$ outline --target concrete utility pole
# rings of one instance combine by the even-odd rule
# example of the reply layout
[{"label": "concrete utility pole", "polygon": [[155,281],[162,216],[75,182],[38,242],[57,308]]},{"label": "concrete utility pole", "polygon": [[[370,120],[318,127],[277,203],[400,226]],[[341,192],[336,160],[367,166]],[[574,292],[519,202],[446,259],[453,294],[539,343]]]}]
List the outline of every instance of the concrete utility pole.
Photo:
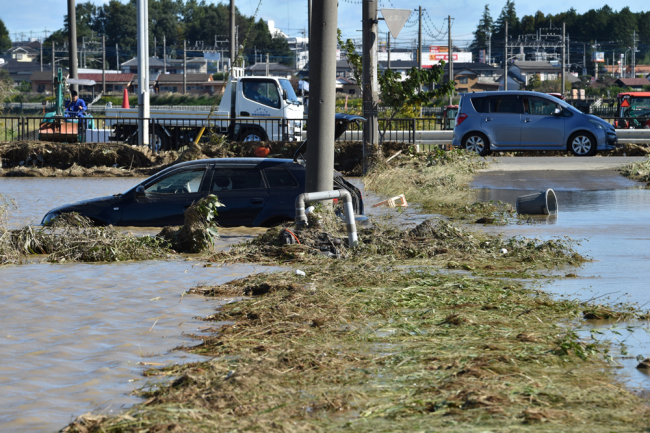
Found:
[{"label": "concrete utility pole", "polygon": [[490,64],[492,63],[491,56],[491,29],[488,34],[488,62],[486,63]]},{"label": "concrete utility pole", "polygon": [[157,58],[157,40],[155,36],[154,39],[154,46],[153,57],[156,58]]},{"label": "concrete utility pole", "polygon": [[391,68],[390,49],[390,40],[391,36],[390,32],[391,31],[387,32],[387,69],[390,70]]},{"label": "concrete utility pole", "polygon": [[505,41],[504,58],[504,91],[508,91],[508,23],[509,22],[505,21],[505,36],[504,43]]},{"label": "concrete utility pole", "polygon": [[583,43],[583,64],[582,75],[586,75],[586,45],[587,44]]},{"label": "concrete utility pole", "polygon": [[633,34],[633,41],[632,60],[632,78],[636,78],[635,67],[635,63],[636,43],[636,32],[634,29]]},{"label": "concrete utility pole", "polygon": [[[55,44],[53,40],[52,43],[52,77],[53,83],[56,76],[55,69],[56,71],[55,63],[56,65],[55,56]],[[52,83],[52,92],[54,95],[54,86]]]},{"label": "concrete utility pole", "polygon": [[269,76],[270,69],[269,58],[269,53],[267,53],[266,56],[266,66],[265,75],[268,76]]},{"label": "concrete utility pole", "polygon": [[[363,48],[362,46],[363,70],[362,84],[363,86],[363,115],[366,119],[366,123],[363,129],[363,174],[367,173],[370,166],[370,157],[379,138],[379,125],[377,119],[377,101],[379,98],[379,86],[377,80],[377,0],[363,0],[362,29]],[[329,75],[335,77],[336,73]]]},{"label": "concrete utility pole", "polygon": [[236,29],[235,0],[230,0],[230,23],[229,21],[230,28],[229,51],[230,56],[228,73],[233,84],[231,91],[230,117],[231,119],[229,126],[229,136],[231,139],[235,139],[234,134],[235,134],[236,112],[235,95],[236,95],[233,77],[233,72],[231,68],[235,66],[236,50]]},{"label": "concrete utility pole", "polygon": [[163,74],[166,74],[166,37],[164,34],[163,39]]},{"label": "concrete utility pole", "polygon": [[566,27],[565,23],[562,23],[562,95],[563,97],[566,93],[566,78],[565,74],[566,68],[566,43],[565,45],[566,39]]},{"label": "concrete utility pole", "polygon": [[[313,0],[312,17],[314,23],[310,46],[310,62],[309,75],[310,91],[309,126],[307,130],[307,145],[309,157],[307,161],[305,192],[331,191],[333,187],[334,157],[335,103],[336,52],[337,48],[337,0]],[[373,1],[375,13],[375,31],[376,25],[377,3]],[[364,78],[366,74],[365,59],[364,59]],[[364,12],[366,7],[367,0],[364,0]],[[364,89],[364,101],[366,94]],[[363,25],[366,26],[365,18]],[[364,58],[366,53],[364,49]]]},{"label": "concrete utility pole", "polygon": [[[418,63],[418,69],[422,70],[422,8],[423,7],[419,6],[419,19],[418,40],[418,45],[416,53],[417,53]],[[420,90],[421,92],[421,87]]]},{"label": "concrete utility pole", "polygon": [[308,44],[312,43],[311,42],[311,31],[312,11],[312,0],[308,0],[308,27],[307,32]]},{"label": "concrete utility pole", "polygon": [[187,75],[186,70],[186,65],[187,61],[186,54],[186,42],[184,39],[183,48],[183,87],[182,94],[186,94]]},{"label": "concrete utility pole", "polygon": [[[595,75],[594,76],[596,81],[598,78],[598,62],[594,62],[595,71]],[[598,48],[597,39],[595,42],[594,49],[597,50]],[[612,69],[612,75],[613,73],[613,67]],[[595,57],[594,60],[596,60]],[[612,67],[614,64],[613,62],[613,64]]]},{"label": "concrete utility pole", "polygon": [[149,119],[150,115],[149,98],[148,61],[148,33],[147,18],[148,0],[137,0],[137,45],[138,67],[138,131],[138,143],[142,146],[149,146]]},{"label": "concrete utility pole", "polygon": [[106,63],[105,52],[105,35],[103,35],[102,38],[102,91],[104,95],[106,92],[106,86],[105,67]]},{"label": "concrete utility pole", "polygon": [[43,44],[41,41],[40,46],[40,70],[42,73],[43,69]]},{"label": "concrete utility pole", "polygon": [[[448,19],[448,50],[449,80],[453,85],[455,90],[455,81],[453,65],[453,43],[451,33],[451,17],[449,14]],[[449,105],[453,105],[452,104],[453,97],[455,93],[453,89],[450,98]]]},{"label": "concrete utility pole", "polygon": [[[77,57],[77,47],[76,24],[76,11],[75,0],[68,0],[68,8],[69,42],[69,76],[72,78],[78,78]],[[71,90],[78,91],[78,85],[71,85]]]}]

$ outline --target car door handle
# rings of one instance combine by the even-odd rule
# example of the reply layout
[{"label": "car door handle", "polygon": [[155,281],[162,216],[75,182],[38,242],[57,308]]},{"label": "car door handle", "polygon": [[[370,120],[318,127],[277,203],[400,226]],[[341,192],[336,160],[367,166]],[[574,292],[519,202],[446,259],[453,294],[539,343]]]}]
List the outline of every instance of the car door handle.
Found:
[{"label": "car door handle", "polygon": [[526,123],[531,122],[531,119],[529,118],[527,118],[522,121]]},{"label": "car door handle", "polygon": [[264,202],[264,199],[260,198],[253,198],[249,201],[251,201],[251,203],[256,204],[260,204]]},{"label": "car door handle", "polygon": [[485,118],[485,121],[492,121],[493,119],[489,117]]}]

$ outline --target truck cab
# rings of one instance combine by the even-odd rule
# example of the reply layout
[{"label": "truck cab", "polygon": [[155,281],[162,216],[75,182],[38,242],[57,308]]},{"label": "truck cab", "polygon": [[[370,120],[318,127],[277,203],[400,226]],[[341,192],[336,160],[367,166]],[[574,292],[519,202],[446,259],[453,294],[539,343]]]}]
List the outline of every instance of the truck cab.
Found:
[{"label": "truck cab", "polygon": [[[646,129],[650,128],[650,121],[648,118],[650,115],[650,92],[625,92],[617,95],[616,117],[629,118],[627,119],[618,119],[613,122],[616,129]],[[640,118],[638,120],[634,118]]]},{"label": "truck cab", "polygon": [[[219,113],[230,113],[234,103],[235,115],[238,119],[233,135],[240,141],[252,141],[281,140],[294,141],[300,139],[304,109],[303,105],[298,99],[289,80],[285,78],[268,76],[260,77],[239,77],[235,75],[228,83],[219,107]],[[285,120],[283,127],[278,120]]]}]

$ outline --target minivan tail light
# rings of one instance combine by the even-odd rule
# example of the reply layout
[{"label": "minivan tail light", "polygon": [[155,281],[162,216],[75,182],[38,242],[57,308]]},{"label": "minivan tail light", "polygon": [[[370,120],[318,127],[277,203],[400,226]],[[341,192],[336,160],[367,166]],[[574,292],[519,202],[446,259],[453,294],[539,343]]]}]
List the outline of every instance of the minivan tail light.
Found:
[{"label": "minivan tail light", "polygon": [[456,119],[456,126],[459,126],[467,117],[468,119],[468,115],[464,113],[462,113],[458,115]]}]

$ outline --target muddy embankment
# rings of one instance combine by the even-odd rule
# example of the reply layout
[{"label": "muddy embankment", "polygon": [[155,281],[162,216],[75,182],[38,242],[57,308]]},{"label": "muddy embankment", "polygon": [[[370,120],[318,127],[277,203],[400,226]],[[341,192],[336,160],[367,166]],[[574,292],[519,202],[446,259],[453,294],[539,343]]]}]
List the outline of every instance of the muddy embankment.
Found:
[{"label": "muddy embankment", "polygon": [[[268,157],[287,158],[292,159],[299,143],[271,142],[241,143],[237,142],[209,143],[189,146],[176,151],[153,152],[146,147],[112,143],[56,143],[33,141],[15,141],[13,142],[0,142],[0,176],[11,177],[131,177],[149,176],[175,163],[205,158],[236,157],[254,157],[256,148],[264,147],[269,149]],[[336,142],[335,147],[335,168],[347,175],[359,175],[361,171],[362,151],[361,142]],[[388,142],[381,147],[385,158],[400,150],[406,151],[410,148],[408,143]]]}]

